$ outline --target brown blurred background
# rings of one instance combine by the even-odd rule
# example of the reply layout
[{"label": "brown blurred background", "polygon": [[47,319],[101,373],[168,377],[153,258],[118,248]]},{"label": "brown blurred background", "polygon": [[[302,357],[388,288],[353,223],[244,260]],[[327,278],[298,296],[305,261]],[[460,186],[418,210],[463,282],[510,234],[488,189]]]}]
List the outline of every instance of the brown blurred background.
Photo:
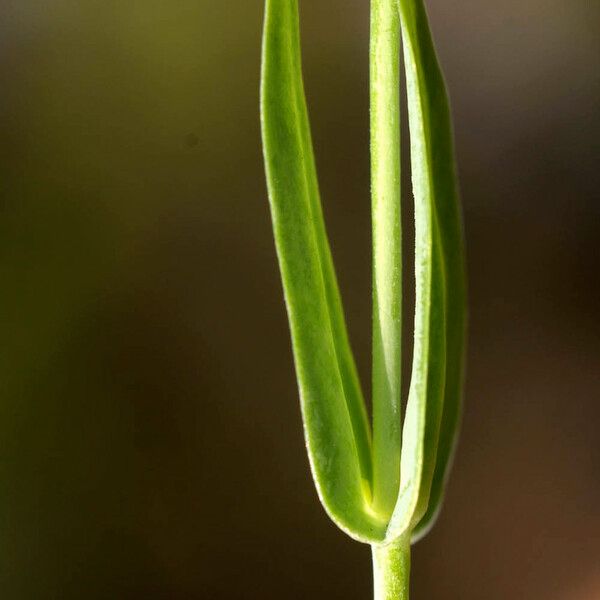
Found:
[{"label": "brown blurred background", "polygon": [[[372,591],[368,548],[350,541],[329,522],[316,498],[305,455],[289,340],[271,233],[261,159],[258,113],[258,83],[262,3],[258,0],[2,0],[0,7],[0,326],[0,595],[7,600],[324,598],[367,599]],[[413,600],[593,600],[600,597],[600,36],[600,4],[590,0],[428,0],[431,21],[452,97],[467,239],[470,282],[470,343],[463,432],[445,507],[435,530],[413,550]],[[368,0],[303,0],[305,73],[326,214],[354,345],[364,382],[369,380],[370,254],[368,155]],[[407,253],[410,257],[410,211],[406,211]]]}]

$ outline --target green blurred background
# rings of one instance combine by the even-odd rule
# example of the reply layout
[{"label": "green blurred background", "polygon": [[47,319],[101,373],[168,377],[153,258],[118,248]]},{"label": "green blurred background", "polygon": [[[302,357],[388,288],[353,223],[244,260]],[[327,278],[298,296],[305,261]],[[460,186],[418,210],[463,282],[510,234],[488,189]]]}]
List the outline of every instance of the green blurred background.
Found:
[{"label": "green blurred background", "polygon": [[[2,0],[0,7],[0,276],[0,596],[5,600],[108,599],[369,598],[371,585],[369,549],[350,541],[329,522],[315,496],[305,455],[289,340],[270,227],[260,150],[258,92],[262,3],[258,0]],[[589,0],[428,0],[432,25],[451,93],[466,224],[470,281],[470,341],[463,434],[444,510],[434,531],[414,548],[413,600],[590,600],[600,597],[600,145],[600,4]],[[364,382],[369,380],[370,254],[368,155],[368,0],[305,0],[302,4],[306,80],[326,214],[353,340]],[[407,210],[407,256],[410,252],[410,214]]]}]

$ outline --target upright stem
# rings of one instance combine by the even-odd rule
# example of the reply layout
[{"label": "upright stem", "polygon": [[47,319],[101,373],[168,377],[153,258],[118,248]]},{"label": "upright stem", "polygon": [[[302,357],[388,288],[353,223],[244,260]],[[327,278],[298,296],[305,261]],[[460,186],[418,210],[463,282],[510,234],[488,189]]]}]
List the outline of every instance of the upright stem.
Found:
[{"label": "upright stem", "polygon": [[374,600],[409,600],[410,553],[410,538],[401,538],[388,546],[372,546],[374,581]]},{"label": "upright stem", "polygon": [[401,375],[402,266],[400,206],[400,133],[399,86],[400,26],[397,0],[371,0],[370,95],[373,269],[373,354],[372,377],[373,433],[373,509],[383,517],[389,517],[394,507],[398,492],[400,475],[401,423],[400,379]]}]

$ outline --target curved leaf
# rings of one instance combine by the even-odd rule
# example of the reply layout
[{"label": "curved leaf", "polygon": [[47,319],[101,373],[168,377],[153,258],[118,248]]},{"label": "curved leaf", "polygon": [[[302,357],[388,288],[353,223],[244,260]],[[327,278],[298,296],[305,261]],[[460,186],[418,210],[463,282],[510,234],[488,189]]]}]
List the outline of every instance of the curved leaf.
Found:
[{"label": "curved leaf", "polygon": [[261,103],[263,144],[273,226],[289,320],[308,452],[314,478],[321,501],[331,518],[352,537],[367,542],[382,540],[385,526],[370,509],[371,467],[370,434],[363,398],[348,340],[342,308],[324,225],[315,171],[301,71],[297,0],[267,0],[263,44]]},{"label": "curved leaf", "polygon": [[450,470],[460,423],[463,389],[466,322],[466,283],[462,220],[455,167],[453,137],[449,105],[442,73],[437,60],[424,6],[421,0],[415,2],[413,38],[419,49],[418,54],[422,72],[420,87],[429,118],[429,128],[431,139],[431,175],[443,257],[447,292],[445,300],[446,324],[446,378],[444,392],[444,404],[435,465],[427,510],[413,532],[413,541],[420,539],[430,530],[440,510],[446,481]]},{"label": "curved leaf", "polygon": [[415,199],[416,251],[415,266],[416,280],[415,337],[412,377],[403,437],[401,490],[387,532],[386,539],[393,539],[414,528],[414,539],[425,533],[438,511],[455,440],[460,410],[465,319],[464,311],[465,295],[461,221],[458,201],[448,103],[443,79],[437,60],[422,0],[398,0],[402,34],[407,84],[413,190]]}]

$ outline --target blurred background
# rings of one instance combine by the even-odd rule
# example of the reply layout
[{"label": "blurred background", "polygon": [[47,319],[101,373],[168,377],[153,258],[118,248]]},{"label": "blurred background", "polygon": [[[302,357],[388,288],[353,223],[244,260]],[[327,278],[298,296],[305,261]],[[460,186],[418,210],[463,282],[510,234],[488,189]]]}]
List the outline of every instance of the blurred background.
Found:
[{"label": "blurred background", "polygon": [[[305,455],[288,332],[270,227],[260,148],[258,97],[262,3],[258,0],[2,0],[0,7],[0,523],[0,595],[8,600],[324,598],[367,599],[372,594],[369,549],[348,539],[331,524],[316,499]],[[600,32],[600,4],[586,0],[428,0],[432,26],[452,98],[467,240],[470,283],[470,337],[463,431],[445,506],[435,530],[413,549],[413,600],[590,600],[600,597]],[[368,393],[370,342],[370,246],[368,148],[368,0],[301,1],[306,82],[327,221],[359,367]],[[412,253],[408,163],[404,165],[406,256]]]}]

